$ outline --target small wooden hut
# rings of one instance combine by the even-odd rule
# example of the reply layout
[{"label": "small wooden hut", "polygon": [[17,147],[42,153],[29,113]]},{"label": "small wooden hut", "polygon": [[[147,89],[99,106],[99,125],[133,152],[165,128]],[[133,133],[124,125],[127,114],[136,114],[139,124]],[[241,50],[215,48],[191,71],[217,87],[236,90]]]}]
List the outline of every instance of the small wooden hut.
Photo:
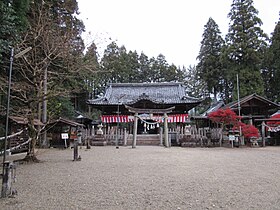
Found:
[{"label": "small wooden hut", "polygon": [[[51,147],[63,147],[61,148],[72,146],[74,141],[74,140],[78,138],[78,133],[84,126],[83,124],[70,120],[62,118],[60,118],[48,124],[47,128],[48,132],[48,136],[49,142]],[[63,139],[62,133],[63,134],[67,134],[68,138],[67,139]]]}]

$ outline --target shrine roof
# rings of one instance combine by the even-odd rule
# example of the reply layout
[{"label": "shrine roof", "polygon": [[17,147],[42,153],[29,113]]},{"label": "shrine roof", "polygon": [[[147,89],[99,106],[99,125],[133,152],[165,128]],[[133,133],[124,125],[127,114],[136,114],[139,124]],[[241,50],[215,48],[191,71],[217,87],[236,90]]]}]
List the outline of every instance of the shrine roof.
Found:
[{"label": "shrine roof", "polygon": [[[280,105],[265,98],[255,93],[244,97],[240,99],[239,104],[240,102],[240,106],[249,102],[249,101],[256,100],[263,103],[264,104],[266,104],[266,107],[270,109],[280,108]],[[229,103],[224,106],[224,108],[229,108],[234,110],[238,109],[238,101],[234,101],[230,103]],[[252,104],[251,105],[252,107]]]},{"label": "shrine roof", "polygon": [[[236,111],[238,110],[238,102],[240,105],[242,111],[245,107],[251,107],[255,106],[258,107],[263,107],[261,108],[269,110],[272,109],[279,109],[280,107],[280,105],[254,93],[255,94],[253,94],[243,97],[239,101],[234,101],[227,104],[224,104],[224,102],[220,101],[211,105],[201,116],[206,116],[210,113],[216,111],[221,108],[224,109],[228,108],[233,110]],[[255,103],[251,102],[254,100],[260,102],[259,103]],[[260,106],[260,103],[261,103],[263,105],[261,106]]]},{"label": "shrine roof", "polygon": [[214,112],[221,108],[225,106],[225,105],[223,101],[218,101],[218,102],[211,104],[209,108],[203,113],[202,112],[201,116],[207,116],[209,113]]},{"label": "shrine roof", "polygon": [[142,100],[148,100],[154,103],[159,104],[199,104],[202,100],[197,98],[189,97],[186,93],[186,89],[183,83],[167,82],[162,83],[114,83],[110,84],[107,88],[104,96],[93,100],[88,100],[88,104],[93,105],[116,105],[120,103],[130,105]]}]

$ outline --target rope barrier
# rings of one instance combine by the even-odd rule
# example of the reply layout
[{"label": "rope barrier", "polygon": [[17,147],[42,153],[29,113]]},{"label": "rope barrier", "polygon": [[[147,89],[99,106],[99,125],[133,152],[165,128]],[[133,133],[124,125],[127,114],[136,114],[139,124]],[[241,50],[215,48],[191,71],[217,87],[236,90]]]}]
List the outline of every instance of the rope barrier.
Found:
[{"label": "rope barrier", "polygon": [[147,121],[138,115],[137,117],[143,122],[149,125],[153,125],[161,123],[159,122],[161,121],[149,122]]},{"label": "rope barrier", "polygon": [[[31,141],[31,138],[29,138],[29,139],[21,144],[6,150],[6,152],[10,152],[15,150],[27,144]],[[0,154],[1,155],[5,152],[3,151],[1,151]]]},{"label": "rope barrier", "polygon": [[263,123],[264,126],[268,128],[268,131],[275,132],[276,132],[280,131],[280,125],[276,126],[277,127],[266,125],[268,124]]},{"label": "rope barrier", "polygon": [[[23,130],[18,132],[14,134],[7,136],[7,139],[20,135],[24,130],[28,130],[26,129]],[[0,137],[0,141],[5,140],[5,137]]]}]

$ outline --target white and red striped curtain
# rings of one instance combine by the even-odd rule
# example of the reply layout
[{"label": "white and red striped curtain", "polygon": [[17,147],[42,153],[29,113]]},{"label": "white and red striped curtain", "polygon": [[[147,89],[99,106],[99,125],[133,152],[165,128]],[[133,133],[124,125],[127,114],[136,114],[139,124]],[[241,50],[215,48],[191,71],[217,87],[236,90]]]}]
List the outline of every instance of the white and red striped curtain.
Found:
[{"label": "white and red striped curtain", "polygon": [[[122,123],[133,122],[134,120],[134,116],[126,115],[118,115],[120,116],[114,115],[102,115],[102,123],[115,123],[119,122]],[[173,115],[168,115],[168,121],[169,123],[178,122],[184,122],[188,121],[188,114],[177,114]],[[163,116],[155,116],[155,115],[150,118],[151,117],[144,117],[145,120],[150,119],[151,119],[157,122],[162,123],[164,122],[164,120]]]},{"label": "white and red striped curtain", "polygon": [[168,122],[172,123],[175,122],[186,122],[188,119],[188,114],[178,114],[174,115],[168,115]]},{"label": "white and red striped curtain", "polygon": [[118,122],[123,123],[130,122],[134,121],[134,120],[133,116],[125,115],[102,115],[101,119],[103,123],[114,123]]}]

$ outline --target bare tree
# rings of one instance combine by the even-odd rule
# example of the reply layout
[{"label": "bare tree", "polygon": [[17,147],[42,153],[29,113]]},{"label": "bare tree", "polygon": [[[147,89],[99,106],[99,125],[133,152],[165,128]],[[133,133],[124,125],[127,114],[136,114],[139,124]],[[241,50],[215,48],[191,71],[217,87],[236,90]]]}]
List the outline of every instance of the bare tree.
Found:
[{"label": "bare tree", "polygon": [[32,50],[25,56],[15,62],[15,68],[12,89],[12,99],[17,102],[14,107],[16,112],[28,118],[29,135],[31,139],[31,146],[27,158],[33,160],[37,160],[34,150],[40,135],[44,127],[39,128],[34,125],[34,118],[43,119],[46,124],[46,114],[47,110],[46,105],[47,100],[53,97],[61,95],[66,95],[73,91],[75,78],[81,66],[82,58],[83,42],[81,38],[81,33],[84,27],[82,23],[75,16],[75,10],[73,6],[62,2],[58,5],[54,5],[52,1],[34,1],[31,5],[29,15],[30,27],[24,36],[23,40],[16,48],[23,49],[32,46]]}]

